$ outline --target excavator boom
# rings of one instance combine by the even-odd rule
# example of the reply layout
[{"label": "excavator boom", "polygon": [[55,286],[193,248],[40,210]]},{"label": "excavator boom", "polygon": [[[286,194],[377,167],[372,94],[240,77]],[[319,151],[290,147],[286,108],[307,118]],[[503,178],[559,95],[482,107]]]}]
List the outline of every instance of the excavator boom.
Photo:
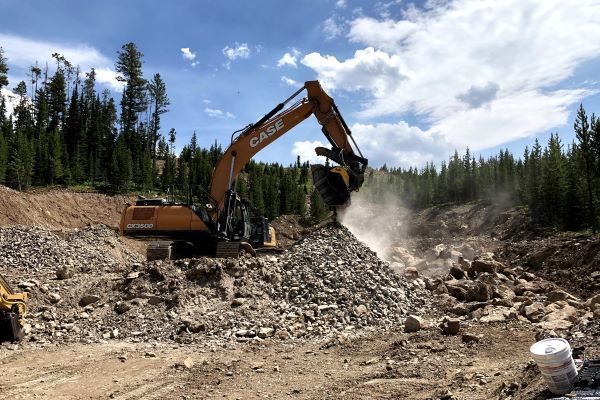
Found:
[{"label": "excavator boom", "polygon": [[[320,168],[312,168],[317,188],[330,206],[341,206],[349,200],[349,193],[358,189],[362,184],[368,160],[363,157],[352,137],[351,132],[340,113],[332,98],[326,94],[318,81],[307,81],[304,86],[258,121],[244,129],[232,142],[216,165],[212,177],[210,195],[215,210],[224,210],[226,193],[231,189],[238,174],[253,156],[313,114],[322,127],[322,131],[332,146],[330,150],[319,146],[316,150],[317,155],[324,156],[340,165],[341,169],[331,171]],[[341,185],[338,178],[333,179],[331,185],[325,185],[323,180],[331,173],[340,174],[342,169],[346,171],[341,180],[347,185]],[[285,105],[306,89],[307,96],[284,110]],[[359,153],[355,154],[352,143]]]}]

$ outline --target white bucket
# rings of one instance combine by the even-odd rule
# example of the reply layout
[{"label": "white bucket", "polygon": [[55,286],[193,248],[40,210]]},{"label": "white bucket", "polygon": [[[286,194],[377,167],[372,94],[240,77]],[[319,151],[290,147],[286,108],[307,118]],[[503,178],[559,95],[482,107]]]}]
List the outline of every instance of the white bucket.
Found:
[{"label": "white bucket", "polygon": [[572,389],[577,377],[577,372],[569,343],[565,339],[557,338],[548,338],[531,345],[530,351],[540,370],[550,391],[556,394],[561,395],[569,393]]}]

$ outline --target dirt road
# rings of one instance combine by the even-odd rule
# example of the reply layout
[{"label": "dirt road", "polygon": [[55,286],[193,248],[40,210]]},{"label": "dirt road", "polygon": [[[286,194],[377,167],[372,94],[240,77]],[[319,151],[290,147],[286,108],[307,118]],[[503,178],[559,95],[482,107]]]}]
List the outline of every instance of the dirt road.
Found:
[{"label": "dirt road", "polygon": [[217,398],[233,399],[284,398],[307,399],[341,398],[350,399],[428,399],[432,398],[483,399],[497,398],[501,387],[515,383],[516,399],[532,398],[532,392],[541,392],[540,387],[530,383],[528,392],[523,377],[529,359],[528,347],[535,339],[529,324],[511,324],[483,325],[479,324],[468,327],[464,331],[478,338],[478,342],[464,343],[464,335],[444,336],[436,327],[412,334],[399,332],[379,333],[356,339],[328,348],[319,342],[291,343],[268,341],[229,345],[221,348],[181,346],[162,344],[134,344],[120,341],[41,348],[28,343],[16,350],[1,349],[0,363],[11,368],[0,383],[1,394],[10,398],[71,399],[115,398],[120,399]]}]

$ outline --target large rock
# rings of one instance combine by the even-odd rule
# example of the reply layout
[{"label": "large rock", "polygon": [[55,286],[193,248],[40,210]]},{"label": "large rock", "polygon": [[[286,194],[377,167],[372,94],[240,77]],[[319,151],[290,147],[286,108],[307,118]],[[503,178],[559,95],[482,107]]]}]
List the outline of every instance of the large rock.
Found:
[{"label": "large rock", "polygon": [[541,321],[546,314],[546,310],[543,304],[538,302],[535,302],[530,305],[527,305],[521,308],[521,314],[530,321],[533,322],[537,322]]},{"label": "large rock", "polygon": [[443,333],[447,334],[448,335],[455,335],[459,333],[460,331],[460,320],[455,318],[445,317],[443,321],[442,322],[441,326]]},{"label": "large rock", "polygon": [[466,272],[459,266],[455,264],[451,267],[449,272],[452,277],[459,280],[462,279],[466,278],[467,276]]},{"label": "large rock", "polygon": [[479,281],[474,282],[470,282],[467,288],[465,296],[465,301],[470,302],[474,301],[477,302],[484,302],[489,300],[492,298],[493,292],[491,286]]},{"label": "large rock", "polygon": [[486,256],[476,257],[471,264],[471,269],[472,273],[477,274],[484,272],[494,274],[498,271],[504,270],[504,265],[501,263],[495,260],[488,255]]},{"label": "large rock", "polygon": [[512,309],[508,307],[497,306],[487,306],[483,311],[483,316],[479,318],[480,322],[488,323],[495,322],[503,322],[509,319],[512,319],[516,317],[516,312]]},{"label": "large rock", "polygon": [[84,307],[97,302],[101,299],[99,296],[93,295],[85,295],[81,297],[79,301],[79,305],[82,307]]},{"label": "large rock", "polygon": [[600,304],[600,293],[590,298],[585,303],[593,308],[595,305]]},{"label": "large rock", "polygon": [[547,306],[546,309],[547,314],[543,319],[544,321],[559,320],[565,320],[573,322],[577,321],[579,312],[576,308],[570,305],[564,301],[558,301]]},{"label": "large rock", "polygon": [[512,302],[516,296],[515,292],[509,287],[505,285],[498,285],[493,287],[493,298],[496,298],[506,300]]},{"label": "large rock", "polygon": [[422,329],[424,325],[424,321],[420,317],[412,315],[410,315],[406,318],[404,326],[404,331],[408,333],[412,332],[416,332]]}]

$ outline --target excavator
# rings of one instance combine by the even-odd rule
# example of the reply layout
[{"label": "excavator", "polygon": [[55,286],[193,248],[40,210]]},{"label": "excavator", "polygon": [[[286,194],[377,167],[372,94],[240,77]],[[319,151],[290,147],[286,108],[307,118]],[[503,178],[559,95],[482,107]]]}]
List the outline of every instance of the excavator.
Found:
[{"label": "excavator", "polygon": [[0,273],[0,342],[7,341],[17,341],[22,339],[24,335],[23,327],[25,323],[22,317],[26,314],[27,308],[26,304],[27,300],[27,293],[15,293]]},{"label": "excavator", "polygon": [[[250,218],[251,207],[247,200],[241,199],[236,191],[238,175],[253,156],[313,114],[322,128],[322,132],[331,144],[331,148],[319,147],[315,149],[317,155],[326,157],[336,165],[332,167],[319,164],[310,166],[314,184],[327,205],[335,210],[349,204],[351,192],[358,190],[363,183],[368,160],[364,158],[353,137],[349,128],[332,98],[324,91],[318,81],[307,81],[302,87],[256,122],[233,133],[230,144],[216,164],[212,175],[208,203],[202,207],[194,205],[189,195],[187,203],[177,203],[163,199],[148,199],[141,197],[133,204],[126,207],[121,215],[120,228],[121,235],[154,240],[148,244],[147,260],[175,258],[183,250],[191,248],[194,253],[203,253],[220,257],[237,257],[241,254],[248,253],[255,256],[257,248],[271,248],[276,246],[275,232],[265,217]],[[306,89],[307,95],[292,103]]]}]

